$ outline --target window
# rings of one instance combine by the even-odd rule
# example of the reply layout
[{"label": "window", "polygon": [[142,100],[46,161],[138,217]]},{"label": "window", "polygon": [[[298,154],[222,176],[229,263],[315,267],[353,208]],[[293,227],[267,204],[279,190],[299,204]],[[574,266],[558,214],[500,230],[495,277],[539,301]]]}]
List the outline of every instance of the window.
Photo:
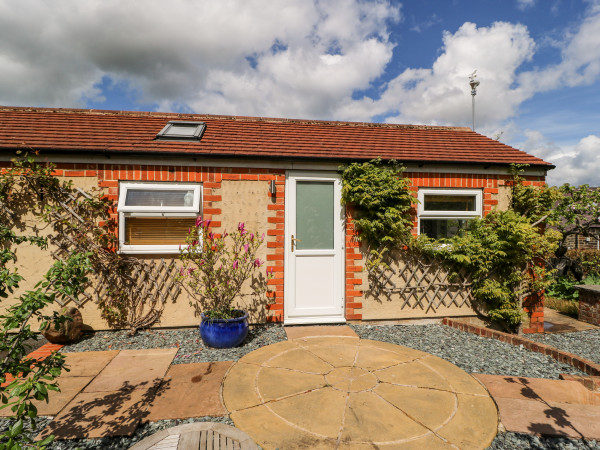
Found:
[{"label": "window", "polygon": [[195,224],[195,220],[200,212],[201,198],[201,185],[197,184],[139,183],[124,182],[120,184],[120,190],[118,206],[119,218],[119,237],[120,251],[124,253],[150,254],[163,253],[178,253],[180,245],[184,244],[189,228]]},{"label": "window", "polygon": [[424,234],[435,239],[450,238],[468,227],[468,220],[477,217],[481,217],[481,190],[430,189],[420,189],[418,194],[419,204],[419,234]]},{"label": "window", "polygon": [[165,127],[157,134],[157,139],[168,140],[200,140],[206,127],[205,122],[181,121],[169,121]]}]

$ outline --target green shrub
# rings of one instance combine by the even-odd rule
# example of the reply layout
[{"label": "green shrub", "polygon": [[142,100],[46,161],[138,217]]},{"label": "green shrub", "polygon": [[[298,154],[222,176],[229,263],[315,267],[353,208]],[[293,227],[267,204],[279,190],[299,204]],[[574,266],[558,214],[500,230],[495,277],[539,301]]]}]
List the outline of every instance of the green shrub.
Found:
[{"label": "green shrub", "polygon": [[546,294],[551,297],[558,299],[567,300],[574,300],[578,299],[579,293],[572,287],[580,283],[576,282],[567,277],[558,277],[554,284],[547,289]]},{"label": "green shrub", "polygon": [[568,257],[580,263],[584,273],[584,277],[591,275],[600,275],[600,250],[588,249],[575,249],[567,251],[567,257]]},{"label": "green shrub", "polygon": [[593,273],[592,273],[583,279],[583,284],[586,285],[600,285],[600,275]]}]

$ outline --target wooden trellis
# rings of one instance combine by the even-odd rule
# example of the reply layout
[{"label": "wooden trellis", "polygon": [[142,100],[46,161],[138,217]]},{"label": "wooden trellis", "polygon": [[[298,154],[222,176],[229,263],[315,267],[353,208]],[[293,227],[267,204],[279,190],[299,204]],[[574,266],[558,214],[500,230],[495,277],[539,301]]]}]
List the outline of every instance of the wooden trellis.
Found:
[{"label": "wooden trellis", "polygon": [[425,314],[437,311],[440,307],[451,308],[472,308],[473,302],[470,274],[461,268],[454,269],[454,276],[440,261],[425,255],[413,255],[406,252],[393,252],[387,263],[389,268],[377,267],[369,272],[370,294],[377,297],[400,302],[401,310],[418,310]]},{"label": "wooden trellis", "polygon": [[[95,239],[85,233],[85,211],[79,211],[84,200],[92,198],[85,192],[77,188],[72,192],[66,193],[64,201],[59,201],[60,208],[52,211],[53,223],[60,224],[60,232],[54,233],[51,240],[56,249],[52,253],[54,260],[64,260],[68,254],[74,251],[86,252],[92,250],[94,254],[94,272],[89,275],[89,280],[84,292],[79,299],[67,296],[67,300],[57,301],[62,307],[71,302],[80,307],[89,301],[100,304],[109,298],[122,297],[127,305],[127,325],[133,330],[150,326],[158,321],[166,304],[170,301],[175,301],[181,292],[180,284],[176,280],[178,268],[175,260],[146,260],[117,254],[100,246]],[[89,233],[94,232],[94,228],[90,227]]]}]

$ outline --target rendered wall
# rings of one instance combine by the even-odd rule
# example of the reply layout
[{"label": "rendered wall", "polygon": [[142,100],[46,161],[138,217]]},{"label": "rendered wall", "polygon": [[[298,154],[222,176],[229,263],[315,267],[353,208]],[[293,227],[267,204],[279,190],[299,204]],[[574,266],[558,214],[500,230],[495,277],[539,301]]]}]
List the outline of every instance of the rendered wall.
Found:
[{"label": "rendered wall", "polygon": [[[283,217],[283,187],[285,180],[283,171],[271,169],[246,169],[203,167],[158,166],[91,164],[58,164],[56,174],[72,179],[75,185],[85,190],[95,187],[101,187],[111,201],[118,202],[119,181],[201,182],[203,186],[203,217],[212,219],[211,229],[217,233],[237,228],[239,222],[245,222],[248,230],[265,235],[265,241],[257,256],[266,263],[258,270],[265,275],[267,269],[273,270],[275,278],[269,281],[272,305],[257,304],[250,294],[250,286],[245,286],[240,306],[249,309],[251,322],[264,322],[268,320],[278,320],[283,309],[283,289],[278,286],[279,280],[283,280],[283,265],[277,262],[284,257],[275,241],[280,240],[283,246]],[[32,288],[53,263],[51,254],[52,248],[43,252],[36,247],[21,245],[17,251],[17,269],[26,278],[17,294]],[[167,327],[197,326],[200,322],[186,292],[182,291],[174,303],[170,302],[166,304],[158,326]],[[97,330],[109,328],[94,302],[89,301],[80,308],[86,326]],[[177,259],[178,255],[145,255],[137,257],[146,260]],[[268,192],[271,180],[276,182],[281,195],[273,196]],[[3,301],[0,305],[0,310],[4,310],[15,302]],[[118,222],[118,215],[115,209],[111,217]],[[43,235],[46,231],[42,228],[38,232]],[[35,225],[29,215],[30,226]]]},{"label": "rendered wall", "polygon": [[[212,226],[215,232],[234,229],[240,221],[246,222],[247,229],[266,233],[266,242],[259,255],[266,263],[260,270],[273,270],[274,278],[269,281],[271,304],[257,308],[250,306],[252,322],[282,321],[284,304],[284,272],[285,170],[194,166],[99,164],[58,164],[57,175],[68,177],[85,189],[94,186],[100,186],[110,200],[118,201],[119,181],[201,182],[203,186],[203,217],[213,219]],[[419,306],[402,306],[405,299],[371,295],[367,275],[364,270],[365,259],[352,221],[353,211],[348,206],[346,225],[346,320],[400,319],[430,317],[474,315],[472,308],[452,306],[423,309]],[[471,174],[405,172],[412,181],[412,191],[416,197],[419,187],[450,188],[478,188],[483,190],[483,211],[486,215],[494,208],[507,209],[510,188],[506,184],[507,176]],[[52,263],[50,255],[41,256],[36,248],[23,247],[19,249],[17,266],[30,283],[23,285],[23,289],[30,289]],[[158,327],[196,326],[199,322],[186,294],[182,293],[175,302],[167,304]],[[89,302],[81,309],[85,324],[95,329],[106,329],[107,325],[94,303]],[[528,177],[527,183],[543,184],[543,177]],[[144,259],[177,257],[177,255],[149,255]],[[276,182],[276,195],[269,194],[270,181]],[[253,300],[245,295],[243,302],[246,307]],[[417,219],[415,215],[413,231],[416,235]],[[10,303],[0,302],[0,308],[5,308]],[[112,217],[118,221],[116,209]]]}]

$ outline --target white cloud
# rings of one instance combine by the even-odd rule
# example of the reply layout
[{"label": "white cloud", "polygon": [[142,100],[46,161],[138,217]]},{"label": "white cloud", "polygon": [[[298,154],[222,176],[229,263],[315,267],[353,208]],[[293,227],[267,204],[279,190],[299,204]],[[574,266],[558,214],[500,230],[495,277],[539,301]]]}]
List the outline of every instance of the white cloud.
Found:
[{"label": "white cloud", "polygon": [[568,32],[561,43],[561,62],[555,65],[522,73],[519,77],[519,82],[522,87],[533,92],[542,92],[565,86],[570,87],[592,83],[600,79],[600,2],[596,1],[591,3],[584,19],[577,29],[572,32]]},{"label": "white cloud", "polygon": [[392,55],[393,44],[388,39],[387,24],[401,19],[400,8],[381,0],[367,3],[357,0],[308,1],[302,0],[273,1],[267,0],[203,2],[146,0],[125,2],[114,0],[69,1],[5,0],[0,6],[0,103],[57,106],[83,105],[86,98],[97,98],[100,93],[95,86],[106,76],[115,83],[124,83],[140,94],[140,102],[155,104],[166,110],[182,105],[199,112],[322,117],[331,116],[336,104],[350,96],[354,90],[367,88],[371,81],[382,74]]},{"label": "white cloud", "polygon": [[478,128],[492,126],[514,115],[518,107],[530,94],[515,85],[517,68],[533,56],[535,44],[524,25],[497,22],[488,27],[478,27],[472,23],[465,23],[454,33],[444,32],[442,52],[431,68],[408,69],[389,82],[380,99],[374,102],[368,99],[348,104],[338,111],[342,118],[359,118],[360,113],[371,115],[385,114],[391,122],[471,125],[471,99],[468,75],[476,69],[481,84],[477,92],[476,103]]},{"label": "white cloud", "polygon": [[536,0],[518,0],[516,1],[517,5],[517,8],[523,11],[534,6],[535,6]]},{"label": "white cloud", "polygon": [[560,185],[567,183],[575,185],[586,184],[598,187],[599,183],[597,172],[600,165],[600,136],[590,135],[582,139],[574,145],[564,145],[560,146],[550,140],[538,131],[528,130],[524,133],[527,140],[520,144],[519,148],[554,164],[557,167],[548,173],[547,182],[552,185]]}]

